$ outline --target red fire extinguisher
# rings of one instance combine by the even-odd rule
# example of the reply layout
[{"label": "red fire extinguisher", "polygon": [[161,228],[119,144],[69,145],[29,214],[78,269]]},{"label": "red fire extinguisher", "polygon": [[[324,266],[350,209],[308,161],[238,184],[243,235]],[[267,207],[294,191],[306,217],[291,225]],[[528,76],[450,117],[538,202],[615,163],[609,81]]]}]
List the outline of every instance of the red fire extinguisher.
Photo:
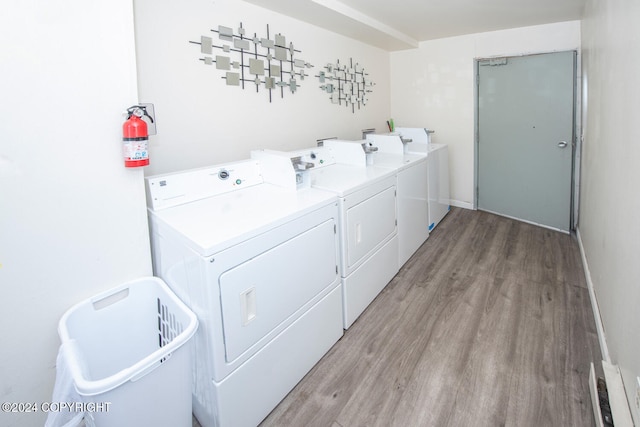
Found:
[{"label": "red fire extinguisher", "polygon": [[123,125],[123,154],[126,167],[137,167],[149,165],[148,144],[148,136],[147,123],[140,117],[147,116],[153,123],[153,119],[147,114],[146,107],[135,105],[127,109],[127,119]]}]

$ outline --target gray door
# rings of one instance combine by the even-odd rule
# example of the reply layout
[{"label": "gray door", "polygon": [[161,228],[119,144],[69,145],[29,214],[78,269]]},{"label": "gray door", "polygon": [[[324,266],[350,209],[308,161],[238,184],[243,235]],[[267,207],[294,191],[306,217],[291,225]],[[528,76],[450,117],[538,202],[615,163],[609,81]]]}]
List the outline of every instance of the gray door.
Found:
[{"label": "gray door", "polygon": [[478,61],[477,150],[477,204],[479,209],[564,231],[570,231],[572,184],[572,159],[574,128],[575,71],[575,51],[485,60]]}]

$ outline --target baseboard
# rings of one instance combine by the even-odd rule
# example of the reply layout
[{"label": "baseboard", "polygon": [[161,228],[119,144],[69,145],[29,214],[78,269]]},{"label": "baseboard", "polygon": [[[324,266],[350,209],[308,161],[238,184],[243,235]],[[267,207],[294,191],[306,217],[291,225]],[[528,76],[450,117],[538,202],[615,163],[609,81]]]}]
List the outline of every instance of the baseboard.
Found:
[{"label": "baseboard", "polygon": [[579,228],[577,228],[576,233],[581,256],[588,289],[594,317],[603,360],[611,364],[611,361],[605,335],[604,328],[602,321],[590,272]]},{"label": "baseboard", "polygon": [[465,202],[456,200],[450,200],[450,205],[456,207],[464,208],[467,209],[474,210],[474,208],[473,204],[469,202]]}]

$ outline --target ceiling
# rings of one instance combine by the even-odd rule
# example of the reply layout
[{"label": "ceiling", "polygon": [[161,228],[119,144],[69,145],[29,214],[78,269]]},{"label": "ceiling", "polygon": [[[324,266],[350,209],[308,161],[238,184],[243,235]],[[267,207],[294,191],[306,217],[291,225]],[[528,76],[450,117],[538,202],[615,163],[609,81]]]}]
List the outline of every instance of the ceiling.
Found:
[{"label": "ceiling", "polygon": [[389,51],[416,48],[421,41],[453,36],[581,19],[586,0],[382,0],[244,0],[250,3],[306,22]]}]

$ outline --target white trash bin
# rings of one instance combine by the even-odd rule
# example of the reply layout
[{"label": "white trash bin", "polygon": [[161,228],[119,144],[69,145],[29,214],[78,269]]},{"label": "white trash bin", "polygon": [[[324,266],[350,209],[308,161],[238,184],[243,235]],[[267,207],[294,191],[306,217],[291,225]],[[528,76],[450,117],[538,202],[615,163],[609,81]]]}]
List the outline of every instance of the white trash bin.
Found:
[{"label": "white trash bin", "polygon": [[192,426],[192,358],[190,345],[185,345],[194,334],[198,325],[196,316],[168,287],[160,278],[146,277],[122,285],[71,307],[60,320],[58,330],[65,353],[66,363],[76,389],[83,401],[77,408],[85,411],[85,424],[100,427],[152,426],[187,427]]}]

